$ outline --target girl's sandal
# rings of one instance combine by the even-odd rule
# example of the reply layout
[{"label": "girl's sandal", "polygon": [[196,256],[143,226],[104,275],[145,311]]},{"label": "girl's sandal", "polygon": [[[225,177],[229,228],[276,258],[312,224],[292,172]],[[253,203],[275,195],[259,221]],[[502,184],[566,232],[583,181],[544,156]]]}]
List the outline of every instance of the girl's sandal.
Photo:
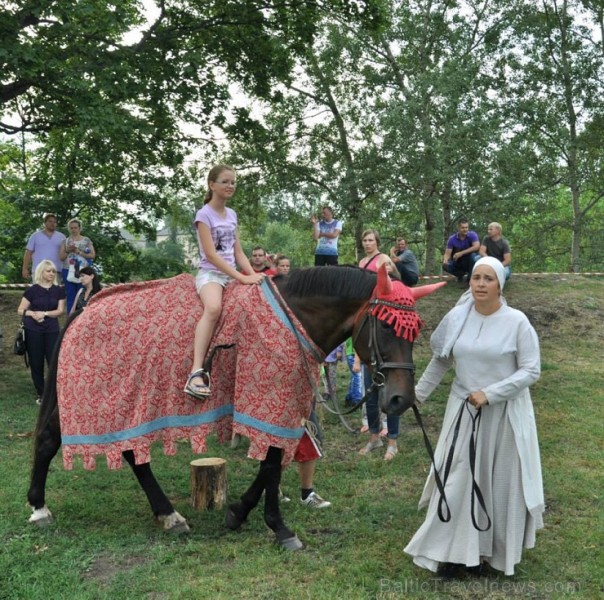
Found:
[{"label": "girl's sandal", "polygon": [[392,461],[398,452],[398,449],[396,445],[392,445],[388,444],[386,452],[384,456],[384,461]]},{"label": "girl's sandal", "polygon": [[370,440],[359,452],[360,455],[366,455],[370,453],[372,451],[383,446],[381,439],[377,439],[375,440]]},{"label": "girl's sandal", "polygon": [[[184,392],[193,397],[199,399],[205,399],[211,394],[210,381],[210,377],[208,372],[202,368],[195,371],[190,374],[184,389]],[[203,384],[197,384],[193,383],[193,379],[200,378],[203,380]]]}]

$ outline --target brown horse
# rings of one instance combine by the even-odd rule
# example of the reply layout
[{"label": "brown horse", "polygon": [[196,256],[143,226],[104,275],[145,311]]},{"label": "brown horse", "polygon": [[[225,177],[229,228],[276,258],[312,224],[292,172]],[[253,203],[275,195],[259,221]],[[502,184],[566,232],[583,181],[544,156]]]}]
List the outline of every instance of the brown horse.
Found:
[{"label": "brown horse", "polygon": [[166,453],[174,453],[177,438],[188,437],[195,451],[204,451],[206,436],[215,431],[221,440],[229,439],[233,431],[251,438],[249,455],[262,461],[257,477],[239,501],[230,505],[226,514],[226,527],[238,529],[265,492],[264,520],[284,548],[299,549],[303,544],[284,523],[279,509],[278,494],[282,465],[292,459],[303,430],[303,421],[309,416],[318,367],[325,354],[352,335],[358,356],[371,367],[382,410],[399,415],[415,402],[412,346],[422,324],[415,310],[415,299],[434,291],[440,284],[411,289],[389,278],[384,268],[377,275],[354,267],[324,267],[294,271],[287,277],[268,278],[259,286],[230,285],[226,291],[222,316],[213,339],[213,393],[207,401],[196,401],[181,391],[191,364],[194,325],[203,309],[195,294],[193,278],[187,274],[167,280],[117,286],[96,295],[82,313],[71,318],[63,331],[49,373],[36,430],[33,469],[27,498],[32,508],[31,522],[43,525],[53,520],[44,500],[49,464],[63,443],[63,461],[69,469],[74,456],[82,455],[85,468],[94,468],[95,454],[106,454],[110,468],[120,468],[122,458],[131,466],[158,520],[170,531],[189,531],[185,519],[176,512],[153,475],[149,462],[149,445],[156,440],[163,441]]}]

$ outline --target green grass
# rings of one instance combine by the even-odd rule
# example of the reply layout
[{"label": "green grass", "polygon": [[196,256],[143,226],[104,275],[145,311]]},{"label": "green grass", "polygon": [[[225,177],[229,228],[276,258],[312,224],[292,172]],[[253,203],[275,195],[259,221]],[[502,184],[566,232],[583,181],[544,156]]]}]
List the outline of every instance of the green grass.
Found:
[{"label": "green grass", "polygon": [[[145,499],[128,468],[110,472],[101,459],[95,472],[87,472],[77,463],[73,471],[63,471],[60,454],[51,467],[46,498],[56,521],[44,530],[28,524],[29,510],[25,507],[36,413],[31,382],[21,360],[4,351],[0,358],[0,596],[1,600],[121,599],[342,598],[360,599],[379,598],[594,598],[602,596],[604,576],[602,553],[602,413],[604,318],[604,281],[599,279],[527,280],[515,277],[506,292],[509,302],[527,313],[538,330],[542,345],[543,374],[533,391],[542,456],[547,507],[544,529],[538,532],[536,548],[525,552],[515,576],[443,584],[428,572],[416,568],[402,550],[424,518],[417,505],[429,464],[422,440],[411,414],[403,415],[398,457],[390,465],[383,462],[380,454],[363,459],[356,454],[365,437],[347,434],[331,415],[323,414],[327,456],[319,464],[314,482],[319,492],[334,503],[330,510],[310,512],[295,501],[298,481],[295,467],[284,472],[283,489],[295,500],[282,506],[285,519],[307,545],[301,553],[287,553],[276,547],[257,510],[239,533],[224,529],[222,512],[196,512],[189,503],[189,462],[193,457],[187,443],[179,444],[178,455],[166,458],[158,447],[153,449],[152,465],[165,490],[193,528],[188,536],[172,537],[155,526]],[[415,355],[420,373],[429,358],[428,334],[460,293],[451,285],[419,304],[427,327],[416,347]],[[242,493],[256,472],[257,464],[245,458],[245,446],[234,450],[209,442],[209,454],[228,459],[229,499]],[[434,443],[442,420],[450,375],[421,411]],[[0,325],[9,343],[16,325],[16,307],[21,293],[0,292]]]}]

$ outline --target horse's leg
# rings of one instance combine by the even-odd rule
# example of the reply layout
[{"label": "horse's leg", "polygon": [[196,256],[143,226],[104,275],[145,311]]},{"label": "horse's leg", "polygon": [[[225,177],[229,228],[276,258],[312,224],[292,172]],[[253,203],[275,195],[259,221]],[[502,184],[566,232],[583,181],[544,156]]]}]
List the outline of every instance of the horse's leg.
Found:
[{"label": "horse's leg", "polygon": [[56,407],[45,424],[37,429],[34,445],[34,459],[29,489],[27,494],[28,502],[32,509],[32,514],[29,518],[29,522],[42,526],[52,522],[52,515],[45,503],[45,488],[50,464],[60,448],[61,440],[58,411]]},{"label": "horse's leg", "polygon": [[279,544],[284,548],[290,550],[298,550],[303,548],[303,544],[295,534],[285,524],[282,518],[279,505],[279,487],[281,479],[282,469],[281,470],[282,450],[271,446],[267,454],[267,466],[265,484],[265,498],[264,519],[266,524],[274,533]]},{"label": "horse's leg", "polygon": [[182,533],[191,531],[185,519],[174,508],[156,479],[152,471],[149,463],[135,464],[134,452],[131,450],[122,452],[123,457],[127,461],[146,495],[152,510],[157,520],[163,524],[164,530],[174,533]]},{"label": "horse's leg", "polygon": [[245,521],[250,511],[257,506],[259,502],[265,487],[266,471],[266,459],[260,463],[260,467],[257,475],[253,482],[246,492],[241,496],[240,501],[229,505],[225,517],[225,526],[232,530],[237,530]]},{"label": "horse's leg", "polygon": [[236,530],[242,525],[251,510],[256,507],[259,502],[263,492],[265,492],[265,508],[264,517],[266,525],[275,533],[277,540],[285,549],[301,549],[303,545],[293,532],[286,527],[281,516],[279,506],[279,486],[281,478],[281,463],[282,449],[270,446],[266,459],[261,462],[258,474],[250,487],[241,497],[240,501],[229,505],[225,518],[225,524],[229,529]]}]

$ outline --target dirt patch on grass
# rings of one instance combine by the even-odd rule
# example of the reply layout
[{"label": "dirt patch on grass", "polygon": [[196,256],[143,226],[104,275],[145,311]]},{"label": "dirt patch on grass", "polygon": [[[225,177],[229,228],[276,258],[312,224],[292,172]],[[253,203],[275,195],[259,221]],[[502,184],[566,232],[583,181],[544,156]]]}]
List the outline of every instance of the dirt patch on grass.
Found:
[{"label": "dirt patch on grass", "polygon": [[21,293],[11,292],[2,292],[0,295],[0,332],[3,336],[0,339],[0,364],[7,363],[12,356],[12,346],[18,325],[19,319],[16,310],[21,297]]},{"label": "dirt patch on grass", "polygon": [[139,566],[146,564],[149,560],[144,556],[138,555],[128,557],[100,556],[94,559],[91,564],[83,574],[83,578],[87,580],[93,580],[102,586],[107,586],[118,574],[130,571]]}]

